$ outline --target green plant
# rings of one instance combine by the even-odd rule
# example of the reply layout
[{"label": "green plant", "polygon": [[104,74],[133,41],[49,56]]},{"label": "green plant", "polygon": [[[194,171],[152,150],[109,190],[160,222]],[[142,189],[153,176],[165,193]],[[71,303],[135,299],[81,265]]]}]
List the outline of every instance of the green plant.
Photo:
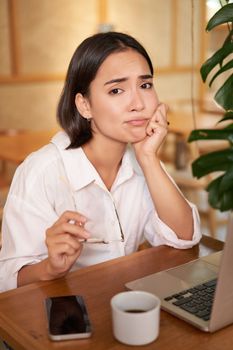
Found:
[{"label": "green plant", "polygon": [[223,109],[223,116],[219,122],[229,121],[227,127],[223,127],[218,129],[201,129],[193,130],[190,135],[188,141],[190,142],[200,140],[227,140],[230,146],[225,149],[212,152],[199,156],[192,164],[192,168],[193,176],[200,178],[208,174],[213,173],[216,175],[212,181],[207,186],[209,204],[214,208],[224,211],[233,210],[233,123],[229,122],[233,119],[233,33],[233,3],[229,3],[229,0],[225,0],[220,10],[211,18],[207,24],[206,30],[209,31],[218,26],[226,24],[227,32],[226,38],[221,48],[214,53],[201,67],[201,75],[203,82],[206,82],[209,73],[218,68],[211,78],[209,84],[210,87],[214,80],[222,73],[228,71],[228,76],[223,84],[215,94],[214,99]]}]

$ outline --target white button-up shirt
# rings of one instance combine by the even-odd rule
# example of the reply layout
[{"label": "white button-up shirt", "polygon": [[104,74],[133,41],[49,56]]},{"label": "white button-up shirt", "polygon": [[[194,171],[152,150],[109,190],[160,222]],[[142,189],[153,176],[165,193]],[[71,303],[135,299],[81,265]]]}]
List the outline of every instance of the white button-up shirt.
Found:
[{"label": "white button-up shirt", "polygon": [[[74,265],[73,269],[87,266],[129,254],[137,250],[138,246],[146,239],[154,246],[165,244],[177,248],[188,248],[198,243],[201,237],[199,216],[196,207],[189,202],[193,212],[194,230],[192,241],[178,239],[176,235],[165,223],[161,221],[155,209],[142,172],[136,160],[133,150],[129,147],[124,155],[121,166],[110,192],[106,187],[96,170],[90,162],[81,148],[65,150],[69,143],[69,138],[64,132],[60,132],[52,139],[51,143],[30,155],[18,168],[15,174],[5,207],[2,229],[2,248],[0,252],[0,291],[17,287],[17,274],[23,265],[36,263],[47,257],[47,248],[45,244],[45,232],[59,217],[65,210],[75,210],[87,217],[86,229],[90,232],[91,237],[107,240],[110,244],[85,244],[80,256]],[[121,225],[125,240],[121,242]]]}]

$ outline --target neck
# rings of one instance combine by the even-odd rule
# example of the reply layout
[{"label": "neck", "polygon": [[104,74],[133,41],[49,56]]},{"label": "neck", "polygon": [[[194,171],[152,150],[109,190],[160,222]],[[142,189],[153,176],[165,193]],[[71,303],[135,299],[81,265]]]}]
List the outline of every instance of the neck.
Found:
[{"label": "neck", "polygon": [[108,189],[110,190],[118,172],[121,162],[126,146],[125,144],[113,143],[105,144],[105,145],[95,142],[93,138],[91,141],[86,144],[82,147],[86,155],[89,160],[93,165],[99,174]]}]

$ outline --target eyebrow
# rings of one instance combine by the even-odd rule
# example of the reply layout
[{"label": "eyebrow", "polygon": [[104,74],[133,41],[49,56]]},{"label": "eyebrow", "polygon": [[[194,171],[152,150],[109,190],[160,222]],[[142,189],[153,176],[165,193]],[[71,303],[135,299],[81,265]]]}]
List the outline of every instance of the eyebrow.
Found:
[{"label": "eyebrow", "polygon": [[[105,82],[104,86],[105,85],[109,85],[110,84],[124,82],[128,80],[130,78],[124,77],[120,78],[113,79],[109,81]],[[145,80],[152,79],[153,77],[153,75],[149,74],[145,74],[147,75],[140,75],[139,78],[141,80]]]}]

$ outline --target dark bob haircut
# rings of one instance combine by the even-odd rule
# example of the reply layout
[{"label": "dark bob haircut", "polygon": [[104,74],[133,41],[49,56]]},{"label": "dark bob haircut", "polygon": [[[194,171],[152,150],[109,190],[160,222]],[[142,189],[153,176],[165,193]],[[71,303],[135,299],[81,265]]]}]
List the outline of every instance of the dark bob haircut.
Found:
[{"label": "dark bob haircut", "polygon": [[77,148],[89,141],[92,137],[92,132],[90,123],[87,119],[83,118],[76,108],[75,101],[76,94],[80,93],[84,96],[88,96],[90,84],[94,79],[103,61],[111,54],[115,52],[121,52],[130,48],[136,51],[145,58],[149,66],[152,76],[153,74],[153,68],[152,63],[148,54],[141,44],[135,39],[127,34],[116,32],[109,32],[105,33],[98,33],[84,40],[78,47],[74,53],[68,68],[68,70],[64,86],[57,109],[57,118],[60,125],[68,135],[71,142],[68,148]]}]

